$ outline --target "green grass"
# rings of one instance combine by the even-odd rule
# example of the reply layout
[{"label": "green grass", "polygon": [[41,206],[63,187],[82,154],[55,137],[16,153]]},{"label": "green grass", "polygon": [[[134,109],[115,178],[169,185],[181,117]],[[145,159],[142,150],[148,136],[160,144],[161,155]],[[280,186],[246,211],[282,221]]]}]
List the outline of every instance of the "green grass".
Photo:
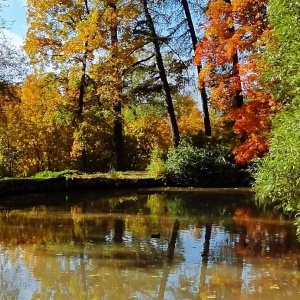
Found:
[{"label": "green grass", "polygon": [[85,174],[77,175],[76,173],[76,176],[86,178],[97,178],[122,179],[132,179],[149,178],[153,178],[149,172],[145,171],[118,171],[112,170],[107,173],[101,173]]},{"label": "green grass", "polygon": [[27,179],[40,179],[55,178],[63,176],[67,177],[90,178],[124,179],[142,179],[152,178],[156,177],[154,176],[149,172],[145,171],[118,171],[112,170],[106,173],[92,173],[90,174],[86,173],[82,173],[78,171],[74,170],[65,170],[61,171],[56,171],[58,172],[50,171],[46,171],[40,172],[31,177],[13,178],[7,178],[9,177],[1,178],[0,180]]},{"label": "green grass", "polygon": [[75,170],[64,170],[62,171],[55,171],[57,172],[51,171],[46,171],[40,172],[31,177],[33,178],[54,178],[64,176],[70,175],[78,172]]}]

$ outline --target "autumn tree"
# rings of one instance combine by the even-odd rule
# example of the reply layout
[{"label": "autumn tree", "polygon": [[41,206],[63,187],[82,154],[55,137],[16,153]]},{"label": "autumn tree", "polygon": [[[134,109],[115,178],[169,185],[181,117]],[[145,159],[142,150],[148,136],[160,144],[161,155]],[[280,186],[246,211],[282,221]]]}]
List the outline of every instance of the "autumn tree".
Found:
[{"label": "autumn tree", "polygon": [[[181,4],[183,8],[186,18],[186,20],[191,39],[194,52],[196,51],[196,49],[198,41],[196,34],[194,23],[191,15],[191,11],[187,0],[180,0]],[[204,117],[203,119],[204,121],[204,125],[205,133],[207,136],[211,136],[211,127],[209,114],[208,101],[208,97],[207,92],[204,86],[203,86],[199,89],[200,91],[202,104],[202,108]],[[199,62],[197,66],[198,77],[200,73],[202,68],[202,64]]]},{"label": "autumn tree", "polygon": [[18,143],[19,129],[18,125],[20,118],[18,108],[20,101],[20,86],[26,75],[28,65],[26,57],[22,51],[13,45],[0,29],[0,176],[15,176],[20,171],[18,170],[17,157],[21,154],[21,145],[15,143]]},{"label": "autumn tree", "polygon": [[[122,71],[129,65],[133,63],[131,56],[134,52],[139,42],[138,40],[132,41],[129,32],[131,20],[137,16],[138,12],[133,1],[84,1],[80,3],[67,1],[48,1],[41,3],[29,0],[28,5],[28,21],[29,27],[25,44],[26,49],[33,63],[44,68],[50,65],[58,72],[67,72],[73,90],[74,98],[78,103],[74,120],[76,127],[76,136],[81,140],[85,138],[86,131],[81,128],[87,103],[93,101],[104,106],[112,112],[114,127],[116,163],[115,169],[123,169],[122,119],[121,108],[123,102],[122,95],[123,84],[122,79]],[[83,169],[87,169],[88,157],[88,148],[82,144],[81,155],[83,163]],[[103,61],[108,68],[104,69]],[[102,66],[102,73],[98,72]]]},{"label": "autumn tree", "polygon": [[108,6],[111,10],[110,30],[111,54],[113,62],[113,77],[115,77],[115,83],[117,87],[117,98],[114,103],[113,108],[115,114],[114,125],[114,141],[116,156],[116,164],[117,170],[124,170],[124,150],[122,118],[122,103],[120,97],[122,90],[121,76],[120,72],[121,70],[120,62],[117,61],[118,57],[119,40],[118,36],[117,5],[116,6],[117,1],[110,0],[108,3]]},{"label": "autumn tree", "polygon": [[11,85],[5,87],[5,91],[1,93],[0,112],[0,176],[3,177],[7,176],[12,177],[19,174],[20,172],[18,161],[19,156],[22,155],[22,143],[19,141],[21,113],[19,109],[20,100],[20,88],[16,85],[9,84]]},{"label": "autumn tree", "polygon": [[[181,77],[184,82],[184,86],[181,86],[182,90],[192,89],[195,81],[194,71],[190,71],[194,68],[193,59],[193,55],[197,42],[196,31],[194,25],[198,23],[202,16],[197,13],[192,15],[192,12],[199,11],[199,9],[204,11],[206,4],[202,3],[199,5],[196,1],[176,0],[171,1],[161,1],[157,2],[149,1],[151,14],[153,15],[154,22],[158,33],[159,31],[159,40],[162,53],[168,52],[172,53],[173,59],[179,59],[185,67],[183,71],[185,75]],[[200,90],[204,124],[205,132],[206,135],[211,135],[211,130],[207,100],[207,93],[204,88]],[[168,75],[169,83],[173,80],[172,76]],[[201,66],[197,66],[198,72],[201,68]],[[190,5],[194,9],[190,10]]]},{"label": "autumn tree", "polygon": [[[159,20],[170,19],[161,11],[154,15],[154,8],[161,9],[155,1],[108,1],[88,0],[80,2],[60,1],[45,1],[41,3],[28,0],[28,21],[29,27],[26,38],[25,47],[35,68],[35,74],[40,79],[49,67],[54,71],[58,89],[65,102],[64,108],[74,113],[70,119],[75,127],[72,134],[73,144],[70,157],[79,163],[79,168],[88,171],[106,170],[111,167],[119,170],[129,167],[124,162],[124,154],[135,151],[133,144],[126,139],[134,136],[128,132],[129,126],[124,130],[124,110],[128,116],[130,110],[134,113],[142,107],[151,106],[154,110],[149,116],[151,120],[156,114],[165,122],[165,115],[155,112],[156,107],[161,108],[163,101],[171,124],[171,138],[169,130],[165,130],[164,141],[160,138],[163,148],[171,139],[175,145],[179,143],[180,132],[187,132],[184,127],[191,127],[185,113],[182,128],[178,128],[176,112],[176,95],[185,96],[179,89],[184,89],[185,79],[184,74],[188,67],[183,58],[172,48],[177,35],[176,29],[166,32]],[[191,119],[200,119],[195,107]],[[150,143],[149,152],[155,143]]]},{"label": "autumn tree", "polygon": [[33,74],[27,77],[22,87],[21,101],[19,108],[21,115],[21,120],[19,137],[22,142],[23,148],[23,156],[19,163],[24,166],[23,173],[29,175],[43,171],[57,171],[71,166],[70,155],[73,140],[72,133],[72,128],[70,123],[71,113],[68,111],[67,100],[61,93],[61,88],[57,79],[57,75],[53,73],[46,73],[42,75]]},{"label": "autumn tree", "polygon": [[[145,103],[130,109],[126,109],[125,114],[125,136],[128,142],[137,145],[130,148],[135,150],[130,152],[129,159],[134,169],[145,169],[149,164],[150,157],[153,151],[157,146],[162,153],[167,153],[168,149],[172,146],[171,132],[167,115],[164,107],[161,102],[156,105],[152,103]],[[180,132],[180,134],[183,138],[187,137],[191,137],[199,132],[199,130],[203,130],[203,119],[196,102],[190,95],[175,94],[173,98],[175,99],[174,108]]]},{"label": "autumn tree", "polygon": [[[234,151],[238,162],[247,163],[256,155],[261,155],[266,152],[267,147],[266,138],[261,134],[267,130],[269,112],[270,108],[269,101],[264,95],[257,79],[258,71],[257,59],[259,47],[263,47],[265,40],[263,35],[267,29],[267,3],[263,0],[251,1],[217,0],[209,3],[208,9],[206,13],[207,21],[203,24],[204,36],[197,46],[195,60],[196,64],[204,64],[199,76],[199,88],[207,87],[210,91],[210,102],[212,107],[222,115],[222,120],[233,122],[233,129],[238,135],[240,144],[247,143]],[[259,110],[263,113],[257,118],[252,114],[257,115]]]},{"label": "autumn tree", "polygon": [[237,4],[233,2],[234,8],[237,12],[237,23],[242,25],[236,29],[239,38],[242,42],[238,49],[241,54],[241,60],[238,66],[241,82],[242,92],[244,97],[243,106],[234,110],[229,114],[229,118],[234,122],[233,131],[239,140],[239,142],[233,153],[237,162],[243,164],[249,164],[254,157],[260,157],[267,153],[269,144],[270,116],[274,114],[278,111],[280,105],[276,104],[268,91],[268,87],[261,79],[261,74],[265,68],[265,63],[262,58],[261,54],[263,50],[270,41],[271,37],[268,24],[267,9],[267,1],[257,1],[255,6],[248,1]]},{"label": "autumn tree", "polygon": [[171,91],[162,56],[160,42],[160,38],[158,34],[151,14],[149,8],[149,0],[142,0],[141,2],[145,19],[146,31],[148,31],[147,35],[150,39],[150,42],[153,44],[154,48],[157,66],[165,95],[166,107],[170,121],[170,125],[171,127],[173,144],[176,146],[179,144],[180,140],[179,130],[178,127],[174,109]]}]

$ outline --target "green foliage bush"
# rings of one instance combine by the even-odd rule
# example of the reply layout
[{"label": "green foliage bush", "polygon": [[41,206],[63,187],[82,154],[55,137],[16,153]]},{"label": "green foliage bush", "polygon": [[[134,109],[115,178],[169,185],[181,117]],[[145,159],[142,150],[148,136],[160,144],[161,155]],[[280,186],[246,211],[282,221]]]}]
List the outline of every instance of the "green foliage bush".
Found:
[{"label": "green foliage bush", "polygon": [[[300,79],[299,58],[295,54],[300,50],[299,35],[296,27],[300,18],[299,1],[295,0],[286,1],[276,0],[270,0],[268,13],[270,25],[273,30],[273,36],[264,54],[266,66],[262,75],[274,99],[285,103],[285,105],[281,110],[272,120],[272,137],[270,141],[269,153],[267,157],[258,164],[254,187],[257,200],[262,204],[275,203],[279,207],[290,213],[296,213],[300,211],[300,110]],[[299,226],[300,220],[297,220]]]},{"label": "green foliage bush", "polygon": [[262,73],[262,78],[265,82],[265,86],[268,86],[273,99],[285,104],[272,120],[272,137],[270,141],[269,153],[266,158],[257,163],[257,171],[254,175],[255,182],[254,187],[256,194],[256,198],[261,204],[266,205],[270,203],[276,204],[278,208],[282,209],[290,215],[296,215],[297,234],[300,238],[300,121],[300,79],[299,56],[294,54],[299,52],[300,47],[298,29],[297,27],[300,16],[299,1],[295,0],[284,1],[280,0],[270,0],[268,4],[269,5],[268,14],[269,23],[272,30],[272,38],[264,51],[264,69]]},{"label": "green foliage bush", "polygon": [[158,178],[161,178],[165,172],[165,164],[166,156],[164,152],[156,145],[151,153],[150,162],[149,166],[147,167],[147,171],[152,175]]},{"label": "green foliage bush", "polygon": [[273,129],[268,156],[259,163],[258,162],[257,171],[254,175],[255,181],[254,188],[257,200],[262,204],[267,204],[271,202],[276,204],[287,212],[294,212],[300,210],[300,123],[300,103],[295,102],[289,106],[289,107],[277,114],[273,121]]},{"label": "green foliage bush", "polygon": [[165,179],[168,184],[180,186],[209,187],[226,187],[245,186],[249,185],[249,174],[244,170],[240,169],[237,165],[232,162],[231,149],[222,145],[211,145],[199,148],[184,140],[178,147],[174,147],[169,150],[165,167]]}]

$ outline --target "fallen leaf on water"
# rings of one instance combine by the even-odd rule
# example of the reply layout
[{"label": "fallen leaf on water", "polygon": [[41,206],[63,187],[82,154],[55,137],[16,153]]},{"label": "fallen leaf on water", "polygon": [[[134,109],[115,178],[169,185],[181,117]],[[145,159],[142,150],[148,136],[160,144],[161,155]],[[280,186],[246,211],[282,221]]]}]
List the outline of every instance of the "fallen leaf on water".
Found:
[{"label": "fallen leaf on water", "polygon": [[273,285],[269,288],[272,289],[281,289],[277,286],[279,285]]}]

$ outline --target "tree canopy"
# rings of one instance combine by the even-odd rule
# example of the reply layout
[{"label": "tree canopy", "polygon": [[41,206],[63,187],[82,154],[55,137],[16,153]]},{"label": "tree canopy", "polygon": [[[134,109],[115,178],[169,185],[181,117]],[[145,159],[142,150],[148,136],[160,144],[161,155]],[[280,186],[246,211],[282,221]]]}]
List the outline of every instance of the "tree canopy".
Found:
[{"label": "tree canopy", "polygon": [[[44,170],[57,171],[70,168],[86,172],[117,170],[144,170],[150,162],[153,153],[162,152],[165,158],[172,147],[188,140],[196,147],[227,147],[231,152],[236,163],[246,166],[253,164],[253,159],[274,155],[273,148],[279,136],[276,132],[277,128],[281,132],[285,120],[295,112],[298,101],[298,65],[297,58],[298,36],[295,30],[298,13],[297,1],[237,0],[183,1],[125,0],[43,1],[27,0],[27,21],[28,27],[24,47],[29,60],[2,37],[0,65],[0,176],[28,176]],[[194,85],[198,85],[198,92],[192,91]]]}]

